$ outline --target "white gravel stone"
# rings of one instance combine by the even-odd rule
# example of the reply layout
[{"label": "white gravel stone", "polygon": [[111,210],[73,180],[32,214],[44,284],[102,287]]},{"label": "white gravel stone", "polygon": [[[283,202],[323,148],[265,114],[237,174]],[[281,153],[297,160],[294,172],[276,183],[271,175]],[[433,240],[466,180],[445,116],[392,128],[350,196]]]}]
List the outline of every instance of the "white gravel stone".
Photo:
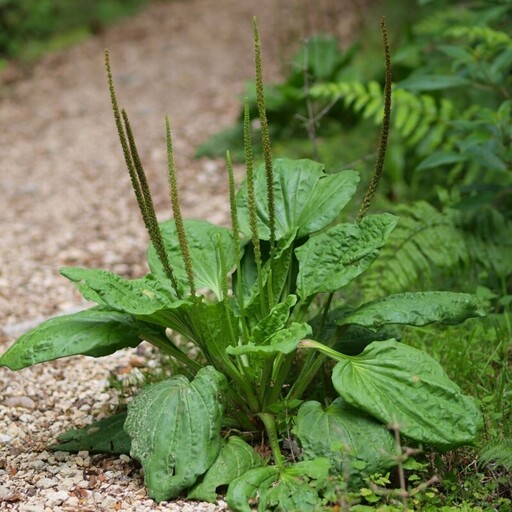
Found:
[{"label": "white gravel stone", "polygon": [[12,396],[6,398],[3,403],[6,407],[18,407],[32,410],[37,406],[33,399],[27,396]]},{"label": "white gravel stone", "polygon": [[43,489],[47,489],[55,486],[56,484],[55,480],[48,478],[41,478],[35,483],[36,487]]},{"label": "white gravel stone", "polygon": [[46,494],[46,498],[51,505],[59,505],[61,504],[69,498],[69,494],[65,491],[63,490],[62,490],[54,492],[50,492]]}]

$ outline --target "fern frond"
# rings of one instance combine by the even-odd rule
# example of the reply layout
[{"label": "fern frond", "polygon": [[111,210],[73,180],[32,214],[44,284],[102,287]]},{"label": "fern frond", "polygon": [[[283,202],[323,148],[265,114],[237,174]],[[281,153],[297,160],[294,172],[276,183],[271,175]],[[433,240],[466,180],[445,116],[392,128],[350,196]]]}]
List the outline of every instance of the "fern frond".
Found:
[{"label": "fern frond", "polygon": [[512,222],[494,208],[479,209],[478,212],[474,214],[461,217],[460,226],[464,234],[470,260],[500,276],[510,275],[512,272],[512,259],[510,256],[512,253]]},{"label": "fern frond", "polygon": [[400,219],[397,226],[388,239],[379,257],[362,279],[360,286],[364,298],[370,300],[391,293],[430,286],[429,282],[435,273],[443,275],[455,275],[465,273],[470,265],[499,276],[504,276],[512,273],[512,222],[491,207],[485,213],[481,210],[471,215],[456,210],[448,209],[441,211],[426,202],[420,201],[409,205],[399,205],[394,212]]},{"label": "fern frond", "polygon": [[492,440],[484,446],[480,452],[480,464],[488,464],[493,462],[510,470],[512,470],[512,436],[507,438]]},{"label": "fern frond", "polygon": [[366,274],[362,282],[363,295],[368,299],[379,297],[386,293],[392,293],[413,288],[417,282],[427,283],[430,278],[433,268],[444,269],[458,267],[467,260],[468,254],[463,235],[457,227],[451,213],[441,212],[427,202],[421,201],[410,206],[400,205],[395,212],[400,218],[397,226],[388,239],[379,257]]},{"label": "fern frond", "polygon": [[[452,102],[445,98],[438,100],[428,94],[418,94],[393,86],[393,102],[392,127],[393,132],[400,134],[407,146],[415,146],[421,141],[418,152],[421,156],[427,155],[439,148],[448,149],[446,134],[449,126],[456,114],[455,108]],[[312,98],[331,101],[339,99],[343,101],[344,105],[367,119],[371,118],[378,125],[382,119],[384,107],[384,93],[381,85],[375,81],[371,81],[366,84],[358,82],[342,82],[316,85],[311,90]]]}]

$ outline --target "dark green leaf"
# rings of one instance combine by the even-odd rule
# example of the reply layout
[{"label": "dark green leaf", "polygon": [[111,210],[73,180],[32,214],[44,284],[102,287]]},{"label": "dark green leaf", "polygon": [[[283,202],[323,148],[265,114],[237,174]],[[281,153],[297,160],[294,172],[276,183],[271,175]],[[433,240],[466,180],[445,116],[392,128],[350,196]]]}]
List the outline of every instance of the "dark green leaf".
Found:
[{"label": "dark green leaf", "polygon": [[[383,341],[393,338],[399,341],[402,337],[401,329],[397,326],[387,326],[375,332],[359,325],[346,325],[339,327],[336,322],[353,310],[346,307],[341,307],[330,310],[325,320],[321,314],[309,322],[313,329],[313,333],[312,338],[326,344],[337,351],[347,355],[357,355],[361,353],[365,347],[374,341]],[[320,326],[323,324],[322,332],[319,332]]]},{"label": "dark green leaf", "polygon": [[266,344],[268,339],[278,331],[285,327],[287,321],[290,315],[290,309],[295,305],[297,298],[293,295],[289,295],[284,301],[277,304],[270,312],[267,316],[258,322],[252,331],[251,340],[256,345]]},{"label": "dark green leaf", "polygon": [[[299,160],[277,159],[274,163],[274,183],[276,230],[276,240],[286,238],[295,233],[300,237],[319,230],[331,223],[348,202],[355,191],[359,178],[355,171],[344,171],[331,175],[326,175],[321,164],[308,160]],[[254,172],[259,236],[261,240],[268,240],[270,236],[265,167],[261,166]],[[237,196],[237,206],[239,214],[240,229],[245,235],[250,236],[249,216],[247,202],[247,188],[244,182]]]},{"label": "dark green leaf", "polygon": [[87,451],[95,453],[130,454],[131,440],[127,433],[123,429],[127,414],[127,410],[115,415],[100,420],[86,427],[79,429],[71,429],[59,436],[59,443],[51,446],[50,449],[57,451],[65,451],[72,452]]},{"label": "dark green leaf", "polygon": [[442,165],[453,164],[468,160],[468,156],[457,153],[449,152],[443,152],[439,151],[431,154],[420,163],[416,168],[417,171],[421,171],[438,167]]},{"label": "dark green leaf", "polygon": [[69,315],[56,317],[46,321],[20,337],[0,358],[0,366],[6,366],[13,370],[18,370],[39,363],[73,355],[86,355],[96,357],[105,356],[123,348],[136,346],[142,341],[139,335],[142,326],[130,315],[100,307],[95,307],[90,309]]},{"label": "dark green leaf", "polygon": [[262,345],[256,345],[253,343],[248,343],[247,345],[231,346],[226,349],[227,353],[232,355],[253,354],[257,354],[266,357],[281,353],[288,354],[294,351],[302,339],[311,334],[311,327],[305,323],[292,323],[289,327],[276,332],[273,337],[269,340],[268,344]]},{"label": "dark green leaf", "polygon": [[257,492],[268,488],[277,480],[279,473],[279,468],[276,466],[268,466],[250,470],[241,476],[233,480],[229,486],[226,496],[226,501],[230,508],[235,512],[252,512],[252,508],[249,504],[249,500],[255,496]]},{"label": "dark green leaf", "polygon": [[211,367],[205,367],[198,372],[194,380],[190,382],[182,375],[177,376],[147,387],[129,403],[125,429],[132,440],[131,456],[140,461],[144,470],[144,479],[150,496],[158,502],[176,497],[185,489],[193,485],[199,477],[207,471],[216,459],[221,446],[220,432],[224,408],[222,402],[226,389],[227,383],[224,376]]},{"label": "dark green leaf", "polygon": [[214,502],[217,497],[217,489],[222,486],[226,486],[231,483],[234,479],[241,476],[251,469],[261,466],[263,461],[253,448],[242,439],[236,436],[231,436],[227,444],[222,447],[216,460],[198,484],[194,486],[188,494],[188,499],[194,499],[203,501]]},{"label": "dark green leaf", "polygon": [[351,405],[365,411],[387,425],[397,425],[401,433],[417,441],[446,449],[473,443],[483,426],[482,414],[474,399],[463,394],[458,386],[450,380],[440,365],[426,353],[393,340],[371,343],[360,356],[342,358],[334,368],[332,381],[337,392]]},{"label": "dark green leaf", "polygon": [[380,253],[380,249],[396,224],[397,218],[391,214],[368,215],[358,224],[340,224],[320,234],[310,238],[306,243],[295,251],[299,262],[299,273],[297,279],[297,290],[300,297],[306,298],[320,292],[333,292],[346,285],[367,269]]},{"label": "dark green leaf", "polygon": [[[214,292],[218,299],[222,298],[222,285],[224,278],[222,274],[221,254],[219,247],[220,243],[225,256],[226,266],[229,272],[235,265],[236,257],[231,230],[210,223],[206,221],[194,220],[184,220],[185,230],[191,258],[196,288],[206,288]],[[172,219],[160,224],[165,246],[167,250],[172,268],[178,281],[186,288],[188,281],[177,234],[174,220]],[[167,282],[164,271],[153,246],[151,244],[148,250],[148,263],[152,272]]]},{"label": "dark green leaf", "polygon": [[463,77],[455,75],[427,75],[421,76],[412,76],[402,81],[397,84],[398,87],[407,89],[414,92],[419,91],[427,91],[440,90],[449,88],[466,86],[471,84],[471,81]]},{"label": "dark green leaf", "polygon": [[271,510],[294,511],[318,510],[322,508],[322,502],[320,497],[314,488],[310,483],[311,480],[317,480],[324,481],[328,476],[330,465],[328,458],[319,458],[311,460],[302,461],[285,468],[281,470],[279,479],[275,484],[260,491],[260,497],[257,511],[264,512]]},{"label": "dark green leaf", "polygon": [[302,404],[298,412],[294,431],[302,445],[304,458],[308,459],[320,457],[327,457],[331,462],[332,469],[338,474],[350,474],[351,482],[359,482],[361,478],[386,470],[395,465],[395,449],[393,437],[385,427],[360,411],[347,405],[342,399],[338,398],[324,410],[319,402],[309,401]]},{"label": "dark green leaf", "polygon": [[327,458],[318,458],[314,460],[303,461],[281,469],[276,466],[257,468],[249,471],[231,483],[226,496],[226,500],[230,508],[236,512],[251,512],[250,500],[259,494],[260,500],[258,511],[264,512],[268,510],[316,510],[315,506],[319,505],[318,496],[307,483],[307,479],[318,480],[325,480],[328,476],[330,464]]},{"label": "dark green leaf", "polygon": [[61,269],[61,274],[74,282],[81,293],[87,300],[133,315],[150,315],[155,312],[163,309],[176,307],[182,303],[177,299],[169,284],[169,279],[163,280],[150,274],[140,279],[128,280],[112,272],[104,270],[68,267]]},{"label": "dark green leaf", "polygon": [[423,326],[437,322],[448,325],[457,324],[471,317],[486,315],[479,301],[476,296],[461,293],[435,292],[425,292],[405,293],[392,295],[364,304],[338,321],[337,325],[355,324],[363,326],[376,331],[387,324],[397,324]]},{"label": "dark green leaf", "polygon": [[[281,297],[286,289],[289,292],[287,288],[289,276],[288,274],[292,271],[293,247],[293,242],[295,238],[295,232],[287,239],[280,240],[277,245],[277,249],[272,262],[270,258],[266,259],[261,271],[263,286],[269,286],[270,278],[274,297]],[[262,320],[260,317],[261,306],[260,302],[262,299],[259,294],[259,288],[257,280],[257,270],[251,243],[246,248],[244,256],[242,259],[242,265],[244,292],[244,300],[246,312],[249,319],[255,326],[258,320]]]}]

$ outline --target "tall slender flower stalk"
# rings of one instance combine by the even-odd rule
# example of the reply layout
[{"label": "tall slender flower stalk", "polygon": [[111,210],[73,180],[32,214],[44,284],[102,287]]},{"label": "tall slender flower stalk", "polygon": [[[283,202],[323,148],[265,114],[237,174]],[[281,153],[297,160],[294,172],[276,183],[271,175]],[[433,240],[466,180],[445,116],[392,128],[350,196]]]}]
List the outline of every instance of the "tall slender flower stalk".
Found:
[{"label": "tall slender flower stalk", "polygon": [[276,239],[275,228],[275,203],[273,179],[273,169],[269,128],[266,112],[263,83],[263,77],[261,53],[261,43],[256,18],[253,18],[253,25],[255,57],[256,81],[256,89],[258,112],[260,121],[263,152],[266,175],[267,191],[267,197],[269,217],[270,238],[271,258],[270,260],[272,265]]},{"label": "tall slender flower stalk", "polygon": [[150,239],[154,246],[165,273],[170,280],[177,297],[181,299],[181,293],[166,251],[160,231],[150,190],[135,142],[129,119],[124,109],[120,112],[117,100],[111,69],[109,51],[105,50],[105,61],[108,83],[115,122],[130,179],[143,220]]},{"label": "tall slender flower stalk", "polygon": [[184,262],[189,285],[190,293],[193,297],[195,294],[195,289],[194,276],[191,257],[186,236],[184,224],[181,212],[177,182],[176,171],[169,118],[166,115],[166,141],[167,149],[168,175],[170,190],[171,204],[173,212],[180,248]]},{"label": "tall slender flower stalk", "polygon": [[390,127],[391,113],[391,98],[392,94],[391,89],[392,80],[391,65],[390,48],[388,38],[387,29],[384,16],[380,22],[384,46],[386,71],[384,93],[384,112],[377,158],[375,166],[374,174],[371,180],[367,191],[362,202],[357,218],[357,222],[361,221],[367,212],[376,193],[384,168],[384,163],[388,141]]}]

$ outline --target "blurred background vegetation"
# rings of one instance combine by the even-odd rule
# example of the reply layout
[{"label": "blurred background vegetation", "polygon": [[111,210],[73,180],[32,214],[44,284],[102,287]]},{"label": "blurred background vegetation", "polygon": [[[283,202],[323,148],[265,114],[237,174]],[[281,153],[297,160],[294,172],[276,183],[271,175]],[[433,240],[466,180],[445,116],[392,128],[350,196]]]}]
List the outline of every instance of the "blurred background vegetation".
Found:
[{"label": "blurred background vegetation", "polygon": [[[351,0],[359,13],[350,38],[345,37],[343,3],[336,0],[276,0],[273,7],[277,29],[275,40],[269,43],[282,68],[282,80],[266,86],[267,106],[275,157],[313,158],[325,163],[329,172],[349,168],[358,170],[367,184],[372,174],[383,108],[384,61],[380,31],[373,21],[385,13],[392,47],[393,81],[392,128],[380,198],[375,208],[399,214],[400,221],[369,275],[351,291],[365,299],[376,298],[385,293],[429,289],[475,292],[487,305],[489,317],[449,329],[425,328],[421,334],[412,334],[412,343],[423,347],[440,360],[452,378],[480,400],[487,417],[486,438],[477,451],[459,451],[457,456],[434,459],[420,467],[432,467],[445,478],[435,494],[418,505],[421,510],[469,510],[511,510],[512,450],[512,324],[512,2],[508,0]],[[102,31],[106,25],[147,5],[152,0],[0,0],[0,63],[12,59],[31,62],[44,52],[65,46]],[[253,120],[257,119],[254,84],[249,82],[240,102],[240,116],[234,124],[201,144],[196,156],[222,158],[228,148],[235,159],[243,160],[242,111],[243,97],[248,96]],[[254,140],[258,140],[258,122],[253,122]],[[417,467],[410,477],[423,476]]]},{"label": "blurred background vegetation", "polygon": [[18,58],[24,61],[30,61],[40,56],[43,52],[60,48],[79,41],[91,34],[101,31],[106,25],[123,16],[133,14],[149,1],[146,0],[0,0],[0,59]]}]

